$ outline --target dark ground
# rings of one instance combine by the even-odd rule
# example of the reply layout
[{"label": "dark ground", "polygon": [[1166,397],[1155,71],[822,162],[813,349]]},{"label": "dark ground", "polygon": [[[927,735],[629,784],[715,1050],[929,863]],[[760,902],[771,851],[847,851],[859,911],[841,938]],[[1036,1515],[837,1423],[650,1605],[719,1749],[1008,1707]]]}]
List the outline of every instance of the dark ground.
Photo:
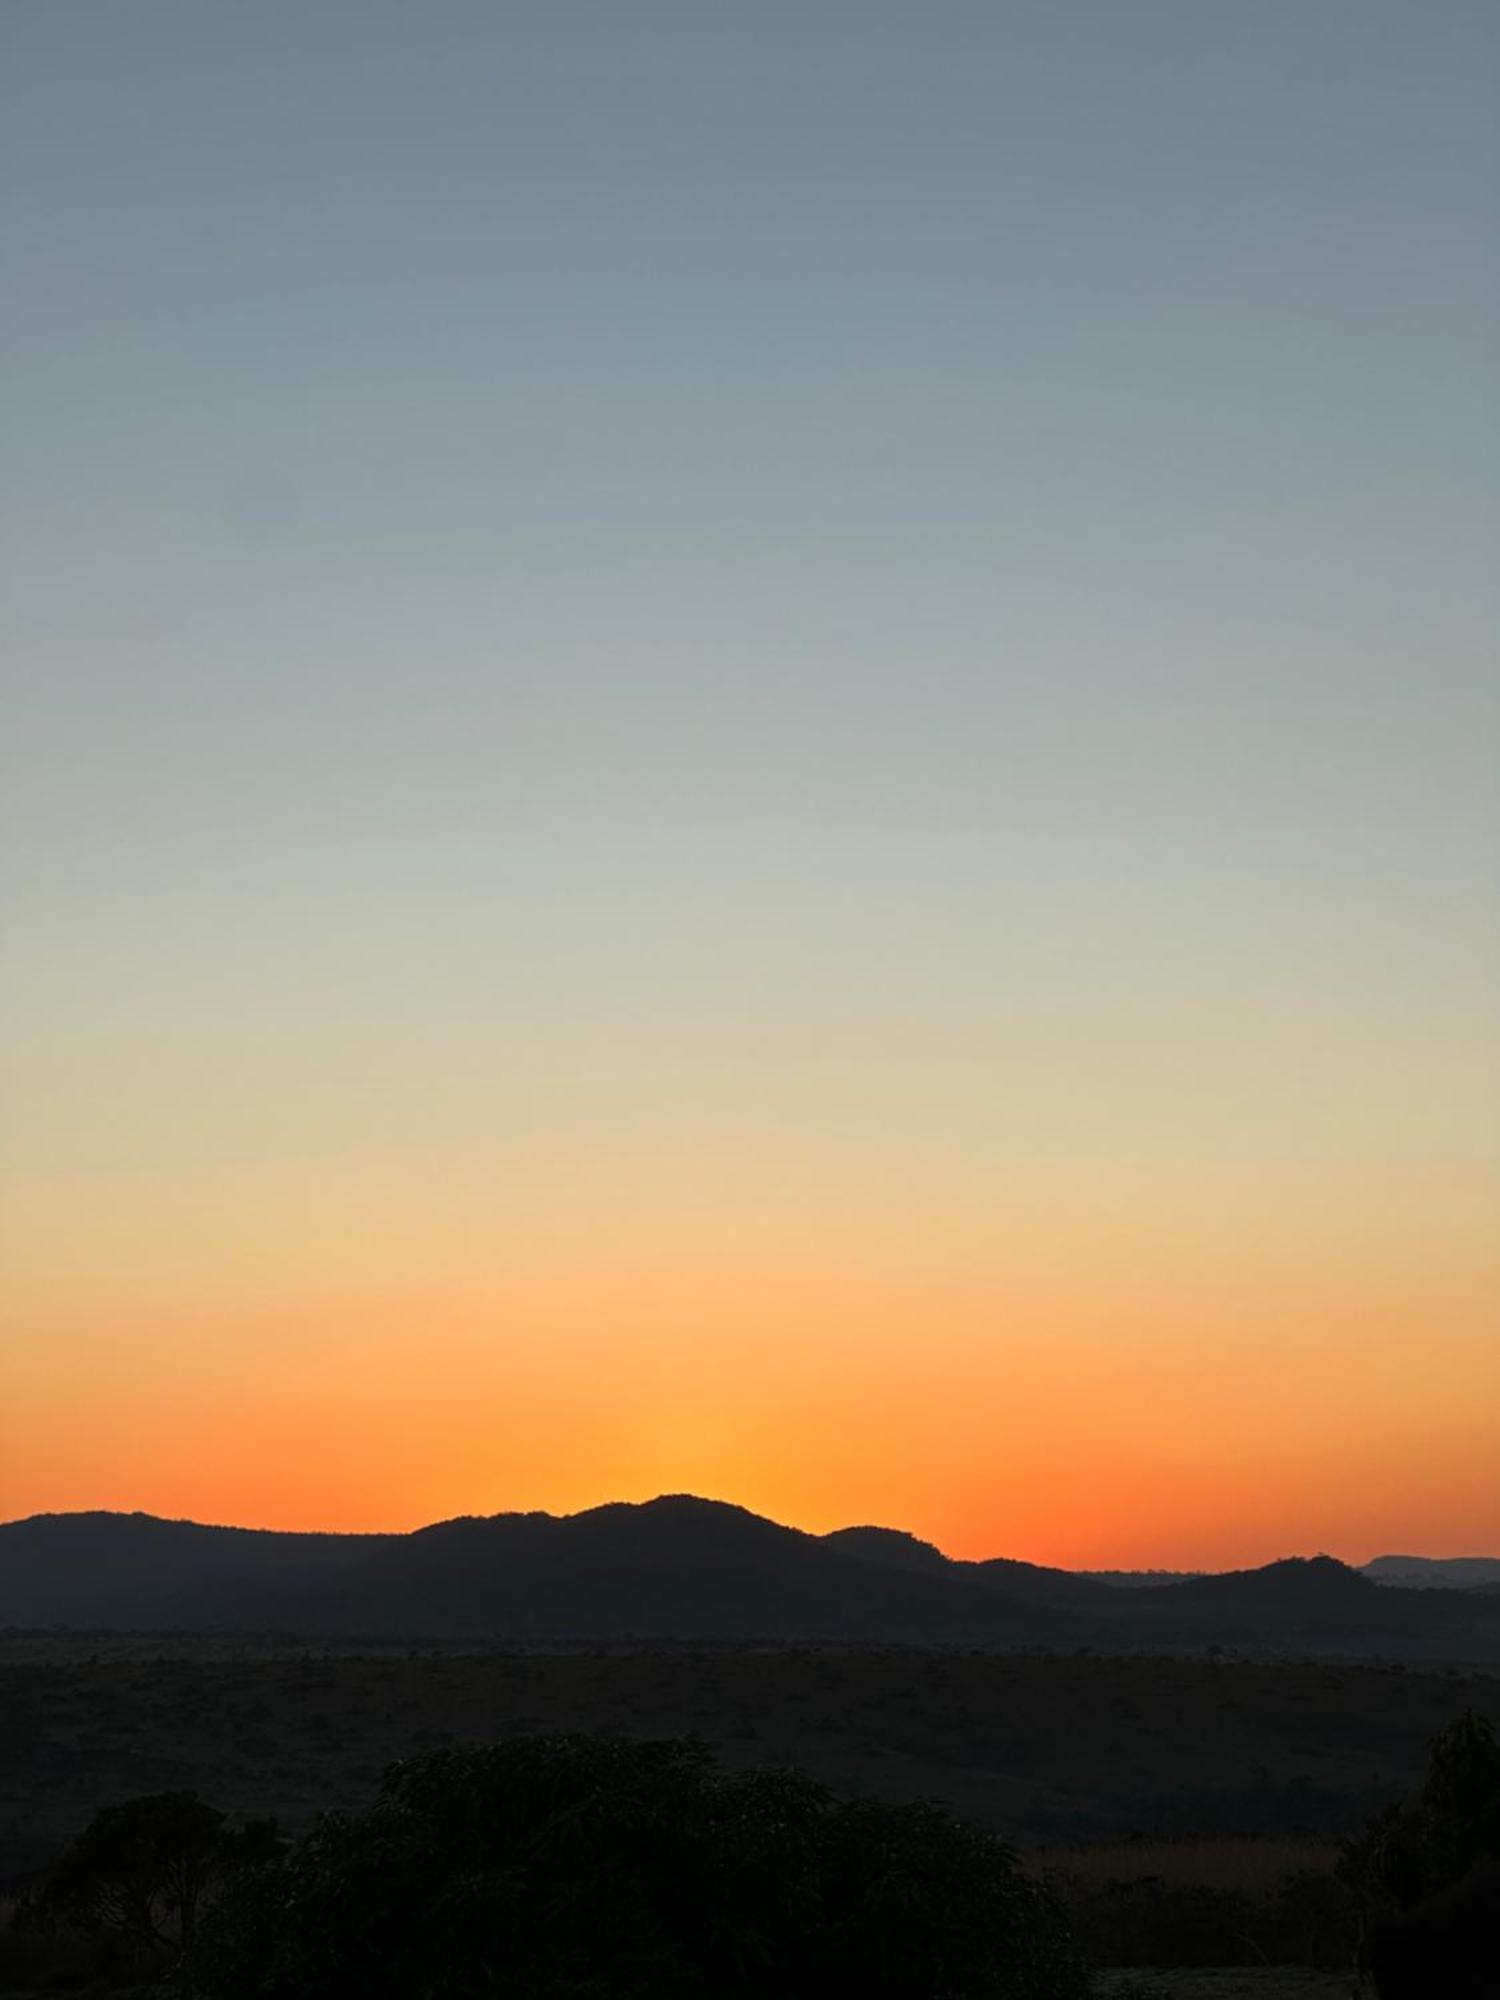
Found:
[{"label": "dark ground", "polygon": [[1351,1994],[1362,1995],[1370,1990],[1356,1985],[1350,1976],[1293,1967],[1272,1967],[1259,1969],[1124,1972],[1101,1975],[1096,1985],[1101,2000],[1127,2000],[1145,1990],[1166,2000],[1350,2000]]},{"label": "dark ground", "polygon": [[1409,1788],[1421,1774],[1428,1738],[1465,1708],[1500,1711],[1500,1675],[1481,1671],[1079,1655],[983,1654],[885,1649],[346,1654],[212,1640],[0,1636],[0,1881],[48,1860],[102,1804],[154,1791],[189,1787],[229,1811],[277,1814],[294,1829],[321,1808],[365,1803],[387,1762],[437,1743],[543,1730],[613,1730],[633,1735],[701,1734],[731,1763],[799,1766],[845,1793],[939,1798],[961,1814],[1031,1845],[1115,1835],[1353,1830],[1376,1802]]}]

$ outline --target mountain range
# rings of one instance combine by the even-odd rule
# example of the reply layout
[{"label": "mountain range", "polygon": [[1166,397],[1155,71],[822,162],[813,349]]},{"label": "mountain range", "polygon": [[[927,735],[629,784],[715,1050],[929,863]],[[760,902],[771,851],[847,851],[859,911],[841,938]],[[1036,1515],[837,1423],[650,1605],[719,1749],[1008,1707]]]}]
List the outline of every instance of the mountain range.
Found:
[{"label": "mountain range", "polygon": [[1168,1651],[1213,1648],[1257,1653],[1500,1662],[1500,1561],[1382,1557],[1361,1572],[1330,1557],[1292,1558],[1248,1571],[1177,1576],[1079,1573],[1006,1559],[961,1561],[900,1530],[863,1525],[812,1536],[722,1502],[667,1495],[643,1504],[614,1503],[566,1517],[534,1512],[458,1518],[404,1534],[322,1534],[248,1530],[111,1512],[35,1516],[0,1526],[0,1628],[233,1634],[525,1645],[564,1643],[859,1643]]}]

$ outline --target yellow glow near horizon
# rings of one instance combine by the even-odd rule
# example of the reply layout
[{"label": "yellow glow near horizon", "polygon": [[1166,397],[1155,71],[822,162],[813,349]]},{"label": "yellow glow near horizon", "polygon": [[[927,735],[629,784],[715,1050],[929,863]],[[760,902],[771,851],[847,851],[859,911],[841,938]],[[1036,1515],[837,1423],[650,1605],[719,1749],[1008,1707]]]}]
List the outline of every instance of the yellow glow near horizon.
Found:
[{"label": "yellow glow near horizon", "polygon": [[293,1218],[267,1201],[256,1228],[242,1180],[172,1191],[181,1251],[160,1223],[145,1257],[143,1212],[119,1206],[95,1225],[116,1248],[136,1242],[136,1268],[109,1254],[80,1272],[33,1270],[14,1302],[28,1332],[9,1371],[0,1468],[0,1514],[106,1506],[272,1527],[406,1528],[459,1512],[576,1508],[664,1491],[700,1491],[818,1531],[866,1519],[912,1529],[953,1552],[1097,1566],[1227,1566],[1324,1548],[1357,1560],[1398,1545],[1448,1553],[1500,1545],[1493,1451],[1500,1359],[1492,1334],[1497,1274],[1453,1184],[1425,1189],[1438,1223],[1413,1231],[1412,1186],[1366,1189],[1356,1214],[1305,1179],[1290,1191],[1303,1227],[1271,1229],[1248,1176],[1220,1177],[1210,1204],[1237,1218],[1210,1228],[1181,1187],[1169,1220],[1140,1196],[1065,1211],[1054,1188],[990,1187],[987,1202],[938,1216],[849,1183],[841,1206],[802,1169],[769,1190],[763,1162],[726,1165],[716,1198],[645,1158],[608,1186],[533,1191],[525,1217],[447,1186],[366,1183],[309,1215],[277,1261],[267,1232]]}]

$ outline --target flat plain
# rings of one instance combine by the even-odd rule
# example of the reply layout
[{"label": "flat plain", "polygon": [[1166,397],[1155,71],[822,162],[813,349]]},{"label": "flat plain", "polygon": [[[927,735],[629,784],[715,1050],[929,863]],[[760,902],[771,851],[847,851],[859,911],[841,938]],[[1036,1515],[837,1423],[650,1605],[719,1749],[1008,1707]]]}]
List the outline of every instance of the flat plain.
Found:
[{"label": "flat plain", "polygon": [[437,1744],[551,1730],[702,1736],[729,1764],[800,1767],[845,1794],[936,1799],[1031,1848],[1197,1834],[1336,1836],[1420,1778],[1430,1736],[1465,1709],[1500,1710],[1500,1677],[1492,1671],[1080,1654],[978,1653],[896,1649],[577,1650],[565,1652],[344,1652],[226,1640],[12,1635],[0,1638],[0,1882],[46,1863],[101,1805],[155,1791],[190,1788],[230,1812],[276,1815],[294,1831],[321,1809],[366,1803],[388,1763]]}]

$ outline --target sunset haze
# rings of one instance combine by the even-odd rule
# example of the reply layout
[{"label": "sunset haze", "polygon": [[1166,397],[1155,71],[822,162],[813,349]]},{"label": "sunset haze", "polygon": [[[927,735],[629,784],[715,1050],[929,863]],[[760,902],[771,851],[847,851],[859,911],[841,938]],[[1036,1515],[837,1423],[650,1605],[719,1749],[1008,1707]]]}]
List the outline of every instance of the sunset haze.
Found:
[{"label": "sunset haze", "polygon": [[99,1507],[279,1528],[405,1529],[445,1517],[700,1492],[812,1530],[886,1522],[954,1553],[1093,1567],[1232,1568],[1295,1553],[1500,1554],[1500,809],[1496,788],[1500,271],[1493,248],[1500,34],[1467,0],[898,6],[214,4],[21,4],[0,24],[0,225],[6,264],[0,793],[0,1518]]}]

